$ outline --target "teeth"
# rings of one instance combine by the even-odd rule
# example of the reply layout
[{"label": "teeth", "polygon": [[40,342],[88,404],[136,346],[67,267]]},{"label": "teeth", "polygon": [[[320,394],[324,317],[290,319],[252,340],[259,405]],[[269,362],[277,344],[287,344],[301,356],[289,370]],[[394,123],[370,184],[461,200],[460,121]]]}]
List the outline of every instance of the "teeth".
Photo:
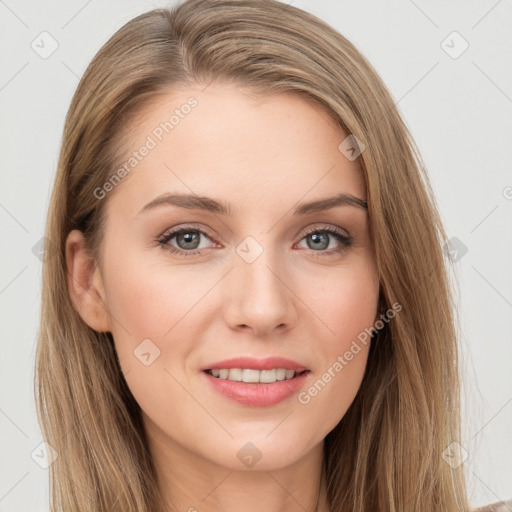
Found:
[{"label": "teeth", "polygon": [[241,369],[230,369],[227,378],[230,380],[238,381],[242,381],[243,377],[243,373]]},{"label": "teeth", "polygon": [[294,370],[289,370],[281,368],[268,370],[263,370],[232,368],[234,369],[213,369],[208,371],[214,376],[221,379],[225,379],[234,381],[250,383],[273,383],[277,381],[288,380],[294,377],[296,373]]},{"label": "teeth", "polygon": [[[258,383],[260,378],[260,371],[251,369],[244,369],[242,370],[241,370],[242,381],[244,382],[253,383]],[[233,374],[233,369],[231,369],[228,378],[230,381]],[[235,377],[237,372],[241,371],[239,370],[239,369],[234,369],[235,371]]]},{"label": "teeth", "polygon": [[273,369],[271,370],[264,370],[260,372],[259,378],[259,382],[264,383],[272,383],[276,381],[277,379],[277,370]]},{"label": "teeth", "polygon": [[285,378],[288,379],[292,378],[295,374],[295,371],[291,370],[286,370],[285,374]]},{"label": "teeth", "polygon": [[284,369],[278,369],[277,368],[276,373],[277,380],[285,380],[286,372],[286,370]]}]

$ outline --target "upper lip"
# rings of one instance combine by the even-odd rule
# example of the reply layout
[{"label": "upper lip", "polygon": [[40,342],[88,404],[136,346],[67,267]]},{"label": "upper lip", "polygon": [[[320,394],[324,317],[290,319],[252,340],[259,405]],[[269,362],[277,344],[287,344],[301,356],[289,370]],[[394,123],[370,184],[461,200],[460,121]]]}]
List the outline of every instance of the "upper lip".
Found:
[{"label": "upper lip", "polygon": [[306,366],[289,359],[281,357],[269,357],[260,359],[244,356],[216,362],[201,368],[201,370],[242,368],[260,370],[268,370],[280,368],[301,372],[308,369]]}]

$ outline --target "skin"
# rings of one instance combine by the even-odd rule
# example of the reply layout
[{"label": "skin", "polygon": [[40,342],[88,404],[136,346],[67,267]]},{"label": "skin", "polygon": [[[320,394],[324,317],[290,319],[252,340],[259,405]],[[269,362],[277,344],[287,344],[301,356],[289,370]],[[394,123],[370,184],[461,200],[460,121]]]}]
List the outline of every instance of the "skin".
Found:
[{"label": "skin", "polygon": [[[236,85],[220,83],[175,90],[153,102],[130,128],[132,151],[140,147],[154,128],[193,95],[199,103],[105,199],[107,222],[99,261],[90,261],[81,232],[71,231],[66,243],[70,296],[83,319],[96,330],[112,332],[126,382],[140,406],[161,489],[168,498],[173,497],[176,510],[238,511],[242,502],[244,512],[313,511],[319,498],[319,511],[327,511],[324,484],[319,493],[324,437],[336,426],[354,399],[363,379],[369,345],[365,346],[308,404],[301,404],[295,395],[272,407],[248,407],[230,401],[210,388],[199,368],[235,356],[283,356],[301,363],[311,370],[302,389],[307,390],[348,349],[359,333],[373,325],[377,316],[379,284],[366,209],[346,205],[294,218],[291,211],[299,204],[344,193],[366,200],[364,182],[355,161],[349,161],[337,148],[346,136],[323,109],[292,93],[261,97],[252,96]],[[192,193],[228,202],[237,213],[234,217],[164,205],[139,213],[145,205],[165,192]],[[191,224],[209,234],[201,237],[202,254],[185,256],[168,252],[157,240],[171,228]],[[329,226],[354,239],[348,248],[329,233],[320,249],[304,231]],[[253,263],[247,263],[235,250],[248,235],[257,240],[263,251]],[[148,367],[134,356],[134,350],[148,337],[161,353]],[[249,441],[258,448],[262,458],[252,467],[246,467],[236,455]],[[167,244],[186,253],[187,245],[175,237]]]}]

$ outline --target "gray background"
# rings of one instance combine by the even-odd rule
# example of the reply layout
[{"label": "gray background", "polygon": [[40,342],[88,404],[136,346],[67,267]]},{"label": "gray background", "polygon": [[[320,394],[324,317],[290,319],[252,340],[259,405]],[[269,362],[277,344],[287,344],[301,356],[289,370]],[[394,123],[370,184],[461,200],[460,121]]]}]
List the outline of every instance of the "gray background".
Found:
[{"label": "gray background", "polygon": [[[464,388],[463,428],[470,499],[474,506],[512,497],[512,320],[512,171],[512,61],[511,0],[433,2],[404,0],[380,1],[322,2],[293,0],[293,4],[322,18],[350,39],[372,63],[387,84],[425,160],[449,236],[459,239],[453,243],[458,285]],[[40,306],[41,263],[33,249],[42,238],[48,201],[56,168],[65,114],[82,72],[103,43],[130,18],[167,2],[76,0],[65,2],[0,0],[0,44],[3,52],[0,73],[0,137],[3,181],[0,191],[0,215],[3,244],[0,281],[1,322],[0,471],[0,511],[46,511],[48,472],[36,463],[41,437],[32,396],[33,367]],[[59,47],[44,59],[30,45],[51,50],[51,37]],[[461,55],[465,40],[469,46]]]}]

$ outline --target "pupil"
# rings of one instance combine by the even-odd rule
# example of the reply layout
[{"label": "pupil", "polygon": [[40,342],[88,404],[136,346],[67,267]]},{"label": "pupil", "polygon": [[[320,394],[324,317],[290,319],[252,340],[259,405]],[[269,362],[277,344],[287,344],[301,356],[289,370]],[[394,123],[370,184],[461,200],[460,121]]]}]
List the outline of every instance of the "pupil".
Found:
[{"label": "pupil", "polygon": [[[322,249],[326,249],[328,246],[328,236],[325,234],[312,234],[314,235],[310,235],[312,240],[314,241],[314,246],[312,246],[308,243],[309,247],[311,248]],[[322,239],[323,236],[323,241]]]},{"label": "pupil", "polygon": [[[180,248],[187,249],[193,249],[197,248],[199,239],[199,234],[194,232],[185,232],[183,233],[179,233],[177,238],[177,242]],[[184,247],[179,241],[183,241],[186,245]],[[189,246],[190,243],[193,246]]]}]

